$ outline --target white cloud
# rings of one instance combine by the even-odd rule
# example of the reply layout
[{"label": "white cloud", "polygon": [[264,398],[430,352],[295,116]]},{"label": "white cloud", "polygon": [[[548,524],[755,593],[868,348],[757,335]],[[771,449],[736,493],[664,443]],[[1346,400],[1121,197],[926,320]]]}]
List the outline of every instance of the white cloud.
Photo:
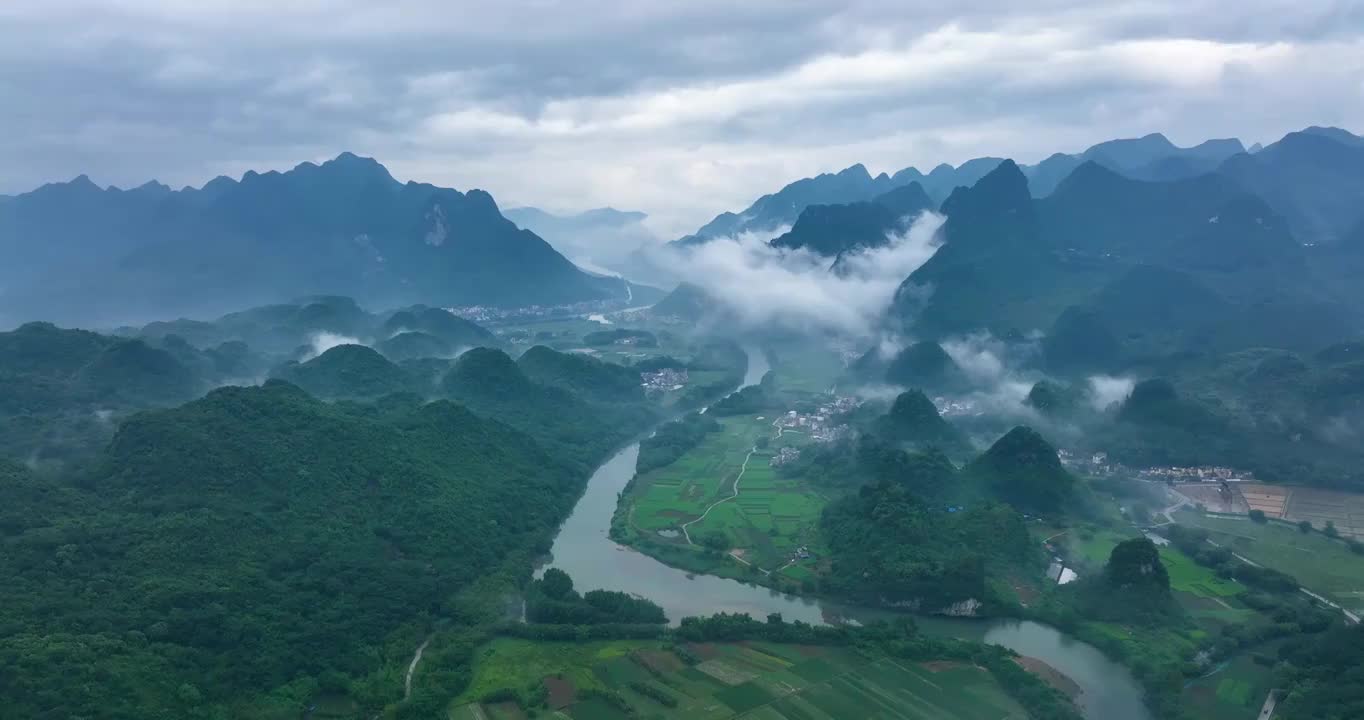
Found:
[{"label": "white cloud", "polygon": [[322,331],[313,334],[309,339],[309,350],[305,357],[300,358],[301,363],[315,358],[335,347],[342,345],[363,345],[360,339],[327,331]]},{"label": "white cloud", "polygon": [[789,328],[837,333],[858,337],[870,337],[903,279],[929,259],[939,246],[937,232],[945,218],[933,213],[923,213],[904,234],[890,236],[888,245],[846,257],[839,272],[831,271],[832,259],[803,250],[784,250],[771,247],[766,242],[788,228],[780,228],[769,235],[759,236],[749,233],[682,249],[658,248],[660,266],[672,268],[680,278],[699,286],[723,303],[726,311],[745,327],[785,326]]},{"label": "white cloud", "polygon": [[1165,132],[1182,145],[1230,135],[1265,142],[1309,124],[1356,125],[1364,113],[1364,7],[1360,3],[1220,2],[1213,0],[1125,0],[1098,6],[1073,0],[1026,4],[971,0],[953,4],[854,0],[836,5],[781,0],[668,2],[486,3],[410,0],[378,4],[356,0],[211,0],[177,4],[162,0],[10,0],[0,4],[0,108],[0,192],[17,192],[86,172],[100,182],[132,187],[154,177],[173,185],[199,184],[224,171],[282,169],[349,150],[379,158],[401,177],[462,188],[485,187],[503,204],[580,209],[608,205],[650,212],[650,224],[669,237],[689,232],[722,209],[736,210],[790,180],[863,162],[875,172],[995,155],[1030,161],[1111,138]]},{"label": "white cloud", "polygon": [[1124,401],[1130,396],[1136,381],[1130,377],[1117,377],[1105,375],[1096,375],[1088,378],[1090,402],[1095,409],[1101,411]]}]

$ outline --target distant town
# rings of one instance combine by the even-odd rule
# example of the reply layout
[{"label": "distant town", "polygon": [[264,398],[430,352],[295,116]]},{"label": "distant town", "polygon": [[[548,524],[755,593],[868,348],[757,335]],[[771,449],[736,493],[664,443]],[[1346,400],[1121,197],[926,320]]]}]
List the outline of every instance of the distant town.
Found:
[{"label": "distant town", "polygon": [[689,375],[686,369],[667,368],[654,372],[641,372],[642,385],[647,393],[659,393],[678,390],[682,389],[689,381]]},{"label": "distant town", "polygon": [[1106,452],[1078,453],[1061,448],[1057,454],[1063,465],[1074,471],[1093,476],[1122,476],[1146,480],[1170,483],[1217,482],[1257,482],[1251,472],[1223,466],[1159,466],[1144,468],[1133,468],[1110,460]]},{"label": "distant town", "polygon": [[445,308],[456,316],[481,324],[512,324],[608,313],[625,309],[628,304],[623,300],[598,300],[568,304],[547,306],[543,305],[532,305],[520,307],[503,307],[478,305]]}]

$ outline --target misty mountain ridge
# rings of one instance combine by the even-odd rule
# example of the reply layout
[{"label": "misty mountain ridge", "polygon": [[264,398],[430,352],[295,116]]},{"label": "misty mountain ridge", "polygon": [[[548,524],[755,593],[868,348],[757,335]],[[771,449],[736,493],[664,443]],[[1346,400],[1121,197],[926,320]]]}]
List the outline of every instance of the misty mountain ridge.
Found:
[{"label": "misty mountain ridge", "polygon": [[[817,204],[830,205],[868,201],[889,190],[917,181],[937,205],[943,203],[957,187],[971,186],[995,169],[1005,159],[996,157],[984,157],[966,161],[960,165],[941,164],[926,174],[911,166],[889,175],[873,176],[859,163],[836,173],[828,173],[792,182],[777,192],[760,198],[741,213],[724,212],[690,235],[673,242],[686,245],[745,232],[763,233],[795,223],[806,207]],[[1181,180],[1212,172],[1223,172],[1223,164],[1261,149],[1248,150],[1238,138],[1212,139],[1187,148],[1177,146],[1159,132],[1140,137],[1101,142],[1075,154],[1056,153],[1036,164],[1020,166],[1029,183],[1031,195],[1039,198],[1049,195],[1076,169],[1090,162],[1132,179],[1154,181]],[[1340,128],[1313,127],[1300,131],[1338,144],[1364,148],[1364,139]]]},{"label": "misty mountain ridge", "polygon": [[541,234],[539,227],[557,224],[569,227],[619,227],[641,222],[648,218],[647,213],[636,211],[623,211],[610,207],[595,208],[575,213],[567,214],[554,213],[532,206],[523,206],[504,210],[503,215],[520,226]]},{"label": "misty mountain ridge", "polygon": [[788,249],[802,248],[827,257],[837,257],[867,249],[882,247],[890,242],[890,235],[903,232],[922,211],[934,209],[934,203],[917,181],[884,192],[871,200],[844,204],[813,204],[802,210],[791,230],[770,241],[773,247]]},{"label": "misty mountain ridge", "polygon": [[630,293],[620,279],[596,277],[580,270],[534,233],[520,229],[501,214],[494,199],[482,190],[459,191],[416,182],[398,183],[378,161],[346,153],[321,164],[303,163],[288,171],[246,172],[239,182],[222,176],[197,189],[173,190],[153,182],[133,190],[101,189],[83,175],[68,183],[49,184],[0,204],[0,250],[16,260],[0,271],[9,312],[16,316],[103,321],[163,312],[167,305],[197,314],[220,312],[228,307],[273,302],[308,293],[346,293],[374,305],[414,304],[518,306],[623,299]]},{"label": "misty mountain ridge", "polygon": [[[897,298],[897,313],[917,336],[933,338],[985,329],[1001,335],[1048,328],[1067,339],[1059,344],[1105,346],[1109,335],[1140,354],[1155,351],[1178,336],[1214,351],[1260,345],[1307,349],[1359,332],[1364,311],[1358,295],[1334,290],[1347,285],[1342,268],[1314,262],[1315,251],[1295,239],[1290,223],[1263,200],[1219,172],[1173,181],[1136,181],[1092,161],[1079,166],[1048,198],[1032,199],[1022,169],[1007,161],[973,187],[958,189],[944,205],[943,247],[908,278]],[[1161,301],[1175,277],[1178,297],[1205,299],[1180,312],[1170,312]],[[1128,273],[1142,267],[1158,268],[1161,272]],[[1126,352],[1108,353],[1117,363]]]}]

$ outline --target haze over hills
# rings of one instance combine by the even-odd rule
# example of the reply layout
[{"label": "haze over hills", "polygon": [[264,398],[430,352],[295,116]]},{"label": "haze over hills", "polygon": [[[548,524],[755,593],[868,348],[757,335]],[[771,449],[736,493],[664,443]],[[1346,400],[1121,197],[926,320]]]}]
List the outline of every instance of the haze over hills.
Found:
[{"label": "haze over hills", "polygon": [[1269,720],[1364,720],[1364,136],[1364,0],[1269,4],[1131,0],[1119,3],[665,2],[223,2],[2,0],[0,37],[0,720]]},{"label": "haze over hills", "polygon": [[537,234],[551,244],[554,248],[584,269],[600,274],[621,274],[634,279],[640,269],[631,256],[637,249],[657,244],[658,240],[644,223],[648,216],[644,212],[618,210],[610,207],[596,208],[573,214],[557,214],[533,207],[518,207],[503,211],[504,216],[518,225]]},{"label": "haze over hills", "polygon": [[578,269],[541,238],[504,218],[492,197],[479,189],[465,192],[413,182],[399,183],[376,161],[345,153],[320,165],[304,163],[287,172],[247,173],[239,181],[221,176],[202,187],[176,191],[153,182],[131,190],[98,187],[85,176],[16,196],[0,205],[0,251],[13,260],[0,269],[6,313],[16,318],[34,316],[110,324],[163,313],[166,306],[197,315],[220,313],[232,307],[278,301],[311,293],[345,293],[378,307],[411,304],[519,306],[623,299],[631,293],[619,279],[595,277]]},{"label": "haze over hills", "polygon": [[[1072,471],[1057,448],[1134,467],[1225,464],[1263,480],[1353,490],[1364,486],[1362,373],[1364,217],[1352,217],[1361,140],[1341,130],[1308,129],[1250,154],[1234,139],[1178,148],[1159,135],[1109,142],[1030,167],[991,157],[940,169],[872,176],[862,166],[797,182],[666,251],[687,278],[653,306],[624,279],[585,273],[533,232],[517,228],[486,194],[398,183],[376,162],[353,157],[189,189],[100,190],[87,180],[46,187],[0,205],[6,231],[51,232],[52,243],[5,247],[48,274],[77,247],[88,250],[63,282],[17,289],[79,303],[120,289],[133,304],[158,301],[189,315],[228,301],[234,274],[262,264],[240,291],[270,302],[206,319],[166,319],[105,334],[33,322],[0,334],[0,530],[20,615],[62,608],[33,627],[11,619],[0,639],[3,669],[41,665],[56,672],[5,674],[22,706],[96,716],[97,692],[52,692],[71,683],[104,691],[98,649],[120,660],[118,681],[143,690],[111,705],[110,717],[133,718],[170,706],[292,717],[325,705],[339,717],[440,716],[457,703],[547,706],[537,681],[456,700],[500,642],[669,639],[662,609],[617,590],[576,595],[566,575],[531,581],[532,555],[564,556],[551,539],[589,475],[624,444],[654,429],[629,473],[601,494],[615,515],[590,528],[676,570],[744,578],[771,588],[917,612],[1033,618],[1099,645],[1092,621],[1136,622],[1120,645],[1102,647],[1129,665],[1164,720],[1211,664],[1244,657],[1241,631],[1184,611],[1164,575],[1149,602],[1113,603],[1111,593],[1152,590],[1092,569],[1089,582],[1068,590],[1042,574],[1058,537],[1134,530],[1111,482]],[[1247,595],[1230,609],[1268,637],[1304,641],[1331,623],[1292,587],[1270,601]],[[604,210],[564,219],[522,208],[517,220],[593,248],[620,249],[643,215]],[[553,317],[450,312],[442,306],[471,302],[506,307],[614,300],[616,312],[575,308]],[[1166,557],[1145,539],[1118,543],[1108,565],[1130,575]],[[1070,720],[1076,711],[1032,676],[1022,693]],[[1156,623],[1179,647],[1151,660],[1143,623]],[[110,614],[84,599],[92,576],[115,606]],[[408,695],[401,668],[420,667],[424,695]],[[625,705],[674,696],[643,683]],[[505,622],[524,596],[533,609],[519,622]],[[567,604],[546,616],[546,592]],[[636,602],[652,612],[611,614]],[[269,659],[251,673],[245,655]],[[330,655],[308,656],[313,639]]]},{"label": "haze over hills", "polygon": [[[1309,149],[1297,147],[1307,142],[1293,136],[1302,135],[1354,149],[1364,147],[1364,140],[1343,129],[1312,127],[1268,146],[1276,150],[1261,158],[1256,150],[1254,160],[1239,139],[1212,139],[1187,148],[1178,147],[1158,132],[1137,138],[1104,141],[1076,154],[1057,153],[1034,165],[1020,165],[1034,197],[1048,196],[1075,170],[1089,161],[1133,179],[1170,182],[1216,171],[1238,179],[1250,190],[1269,185],[1274,166],[1291,162]],[[956,187],[972,185],[998,166],[1004,158],[983,156],[955,167],[944,163],[926,174],[913,167],[873,177],[861,163],[841,171],[795,181],[774,194],[764,195],[740,213],[723,213],[693,233],[674,243],[684,245],[746,232],[764,234],[795,223],[806,206],[841,204],[866,201],[894,188],[918,181],[936,205],[943,203]],[[1321,202],[1310,197],[1317,186],[1330,197],[1348,196],[1349,188],[1330,188],[1325,168],[1304,171],[1311,177],[1306,189],[1296,185],[1298,195],[1283,203],[1299,202],[1313,208]],[[1338,233],[1340,228],[1327,223],[1325,229],[1294,220],[1296,230],[1308,241],[1319,241],[1323,232]],[[1357,162],[1342,158],[1336,167],[1357,166]],[[1358,171],[1341,170],[1353,183]],[[1330,210],[1306,212],[1310,218]],[[1292,193],[1285,181],[1281,194]],[[1291,215],[1272,201],[1281,214]]]}]

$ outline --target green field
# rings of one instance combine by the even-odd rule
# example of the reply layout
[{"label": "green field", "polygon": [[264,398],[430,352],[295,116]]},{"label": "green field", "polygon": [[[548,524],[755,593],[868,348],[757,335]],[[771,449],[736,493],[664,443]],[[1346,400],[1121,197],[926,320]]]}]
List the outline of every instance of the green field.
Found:
[{"label": "green field", "polygon": [[1055,544],[1065,548],[1071,563],[1078,565],[1081,573],[1101,571],[1106,563],[1113,548],[1120,542],[1140,536],[1136,530],[1129,528],[1127,533],[1104,529],[1071,529],[1053,540]]},{"label": "green field", "polygon": [[601,687],[592,669],[600,663],[627,656],[630,652],[645,648],[659,647],[659,643],[648,641],[606,641],[575,643],[541,643],[509,638],[497,638],[483,648],[475,662],[474,679],[454,703],[458,705],[476,700],[495,690],[505,688],[524,689],[539,684],[544,677],[557,674],[565,675],[579,687]]},{"label": "green field", "polygon": [[1212,675],[1193,681],[1185,691],[1185,697],[1190,709],[1196,717],[1211,720],[1254,720],[1273,685],[1273,679],[1271,669],[1255,662],[1248,656],[1243,655],[1236,658]]},{"label": "green field", "polygon": [[[726,548],[737,552],[749,565],[779,573],[795,583],[812,576],[823,553],[816,525],[827,499],[799,482],[781,477],[769,463],[777,446],[805,444],[805,437],[788,433],[766,450],[753,451],[758,438],[774,436],[771,414],[722,418],[723,431],[712,434],[673,464],[638,476],[627,499],[630,529],[655,545],[673,546],[663,559],[694,570],[741,576],[754,572],[736,559],[718,558],[698,547],[689,546],[685,537],[678,534],[685,523],[692,542],[701,545],[708,536],[724,535]],[[812,557],[792,564],[797,548],[807,546]],[[736,478],[739,482],[739,497],[715,504],[734,495]]]},{"label": "green field", "polygon": [[1244,586],[1234,581],[1222,578],[1208,568],[1198,564],[1194,560],[1175,548],[1167,546],[1160,549],[1162,561],[1165,565],[1169,575],[1172,589],[1205,598],[1226,598],[1240,594],[1245,590]]},{"label": "green field", "polygon": [[[1209,569],[1198,564],[1191,558],[1172,546],[1160,547],[1161,558],[1170,577],[1171,589],[1203,598],[1228,598],[1240,594],[1246,588],[1238,583],[1219,577]],[[1113,548],[1120,542],[1140,536],[1134,528],[1128,533],[1100,529],[1096,531],[1071,531],[1053,541],[1066,547],[1072,562],[1080,564],[1081,572],[1100,572],[1106,563]]]},{"label": "green field", "polygon": [[[547,678],[554,688],[545,707],[531,708],[537,712],[558,711],[563,716],[585,720],[631,716],[584,688],[617,693],[638,717],[714,720],[740,717],[767,720],[840,720],[851,718],[894,720],[1019,720],[1027,716],[984,669],[953,663],[915,663],[883,657],[869,658],[852,649],[756,643],[683,645],[694,665],[659,642],[567,644],[500,639],[492,642],[476,662],[472,687],[452,707],[449,718],[460,720],[524,716],[516,706],[481,704],[470,701],[498,688],[530,691]],[[670,707],[656,697],[671,697],[675,702]]]},{"label": "green field", "polygon": [[1210,531],[1211,539],[1252,561],[1291,575],[1304,586],[1356,612],[1364,612],[1364,557],[1353,552],[1342,542],[1330,539],[1319,533],[1302,533],[1297,528],[1277,523],[1258,524],[1247,520],[1206,516],[1190,510],[1175,515],[1180,523],[1204,528]]}]

